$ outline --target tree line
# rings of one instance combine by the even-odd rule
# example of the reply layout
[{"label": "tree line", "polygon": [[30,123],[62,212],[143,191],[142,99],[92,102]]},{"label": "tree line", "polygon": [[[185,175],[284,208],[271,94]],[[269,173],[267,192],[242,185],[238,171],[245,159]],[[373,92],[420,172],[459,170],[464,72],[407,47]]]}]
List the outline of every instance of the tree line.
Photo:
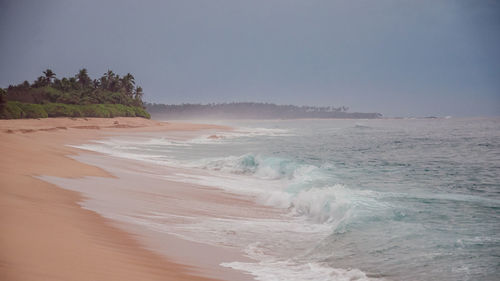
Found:
[{"label": "tree line", "polygon": [[143,88],[135,85],[135,79],[133,75],[129,73],[123,76],[116,74],[110,69],[99,78],[93,80],[89,77],[87,69],[81,68],[75,76],[58,78],[54,72],[50,69],[43,71],[43,75],[38,77],[32,84],[26,81],[17,85],[10,85],[6,90],[5,99],[12,101],[41,104],[50,102],[54,103],[75,104],[85,105],[86,104],[121,104],[129,106],[139,106],[143,107],[142,96],[143,98]]},{"label": "tree line", "polygon": [[143,88],[136,85],[134,76],[128,73],[122,77],[109,70],[97,79],[90,79],[87,69],[83,68],[73,77],[63,77],[59,79],[51,69],[46,70],[32,83],[25,81],[17,85],[11,85],[4,89],[0,89],[0,119],[36,118],[57,117],[116,117],[121,116],[150,118],[149,112],[145,111],[142,99],[143,95]]},{"label": "tree line", "polygon": [[226,118],[237,119],[241,119],[245,118],[252,119],[286,119],[309,118],[379,118],[383,116],[378,113],[355,113],[348,112],[349,108],[344,106],[337,107],[331,106],[307,106],[285,105],[279,105],[271,103],[239,102],[231,103],[192,104],[189,103],[181,104],[164,104],[146,103],[145,107],[155,118],[172,119],[193,119],[197,118],[222,119]]}]

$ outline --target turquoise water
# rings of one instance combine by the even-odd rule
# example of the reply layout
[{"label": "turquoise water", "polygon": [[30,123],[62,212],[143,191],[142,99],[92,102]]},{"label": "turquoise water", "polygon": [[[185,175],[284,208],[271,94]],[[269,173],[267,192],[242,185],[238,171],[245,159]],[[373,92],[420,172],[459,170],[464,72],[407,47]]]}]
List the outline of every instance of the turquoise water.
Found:
[{"label": "turquoise water", "polygon": [[[285,209],[289,215],[285,227],[275,221],[246,223],[243,231],[256,233],[251,239],[237,242],[257,263],[228,263],[223,265],[251,273],[259,280],[350,280],[376,278],[392,280],[500,280],[500,119],[451,119],[376,120],[221,121],[237,129],[232,132],[214,132],[221,138],[211,139],[204,136],[187,141],[175,141],[162,137],[153,138],[147,141],[107,141],[98,144],[119,155],[171,165],[181,165],[191,169],[210,171],[211,177],[207,182],[233,192],[254,196],[258,203]],[[241,222],[231,221],[231,228],[239,229]],[[212,232],[218,227],[223,228],[228,225],[215,225],[207,226]]]}]

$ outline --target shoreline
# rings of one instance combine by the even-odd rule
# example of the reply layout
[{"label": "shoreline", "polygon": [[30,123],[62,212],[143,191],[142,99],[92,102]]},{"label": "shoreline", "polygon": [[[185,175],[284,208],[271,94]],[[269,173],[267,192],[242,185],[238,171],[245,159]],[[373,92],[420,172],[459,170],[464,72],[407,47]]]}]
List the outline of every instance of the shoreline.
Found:
[{"label": "shoreline", "polygon": [[[236,280],[249,281],[254,279],[246,273],[219,265],[223,263],[234,262],[255,262],[248,258],[238,249],[224,245],[214,244],[192,239],[173,230],[194,218],[201,221],[241,215],[241,209],[246,207],[267,212],[268,208],[256,206],[250,198],[228,193],[218,188],[176,181],[164,178],[180,173],[189,173],[189,171],[179,167],[163,166],[84,150],[81,154],[72,157],[80,162],[104,169],[113,175],[113,179],[100,177],[66,178],[42,176],[42,180],[56,185],[61,188],[79,192],[85,199],[78,203],[82,208],[91,210],[105,218],[109,218],[112,224],[137,238],[143,247],[177,262],[196,266],[195,274],[212,278],[232,281]],[[223,212],[214,212],[215,209]]]},{"label": "shoreline", "polygon": [[116,227],[113,222],[92,211],[82,208],[79,203],[86,198],[78,192],[69,191],[39,179],[40,175],[64,178],[80,178],[88,176],[114,178],[115,176],[98,167],[79,162],[72,157],[80,154],[81,150],[67,146],[67,144],[79,144],[92,139],[97,139],[107,134],[128,132],[189,131],[208,129],[230,129],[222,126],[179,123],[167,123],[137,118],[114,118],[110,119],[90,118],[50,118],[39,120],[28,119],[20,120],[0,120],[0,150],[3,160],[0,164],[0,224],[3,230],[0,236],[0,279],[9,280],[44,280],[48,279],[71,280],[215,280],[199,276],[200,269],[192,266],[178,263],[175,256],[166,258],[144,247],[135,235]]}]

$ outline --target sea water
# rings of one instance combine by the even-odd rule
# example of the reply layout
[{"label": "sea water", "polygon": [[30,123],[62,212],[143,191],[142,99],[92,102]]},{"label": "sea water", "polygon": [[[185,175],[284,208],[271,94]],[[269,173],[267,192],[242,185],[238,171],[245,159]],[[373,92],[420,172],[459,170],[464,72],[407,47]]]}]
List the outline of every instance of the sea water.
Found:
[{"label": "sea water", "polygon": [[238,248],[251,258],[253,262],[227,262],[220,265],[250,273],[258,280],[500,280],[500,118],[461,119],[457,118],[436,119],[322,120],[252,121],[218,121],[235,129],[231,131],[208,132],[189,139],[171,139],[168,134],[133,138],[112,137],[79,147],[152,164],[183,167],[193,173],[166,175],[166,179],[207,185],[252,198],[256,203],[281,209],[285,215],[271,218],[247,219],[240,217],[221,217],[180,224],[169,230],[195,241]]}]

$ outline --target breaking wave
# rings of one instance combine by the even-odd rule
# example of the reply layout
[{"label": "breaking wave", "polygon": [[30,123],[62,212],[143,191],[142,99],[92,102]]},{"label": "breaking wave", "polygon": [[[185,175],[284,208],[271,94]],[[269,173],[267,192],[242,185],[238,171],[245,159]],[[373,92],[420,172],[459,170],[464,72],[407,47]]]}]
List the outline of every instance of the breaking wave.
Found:
[{"label": "breaking wave", "polygon": [[233,192],[239,192],[243,191],[255,195],[260,203],[288,209],[291,215],[305,217],[316,223],[326,223],[339,228],[344,227],[356,208],[367,206],[376,206],[383,207],[374,198],[375,192],[364,190],[353,190],[341,184],[332,184],[332,177],[329,171],[331,167],[327,165],[320,167],[295,161],[289,159],[251,154],[246,154],[241,156],[233,156],[221,158],[214,158],[198,160],[190,164],[191,167],[205,169],[212,171],[236,175],[238,182],[232,182],[230,177],[222,177],[218,180],[208,180],[204,177],[202,182],[227,189]]}]

